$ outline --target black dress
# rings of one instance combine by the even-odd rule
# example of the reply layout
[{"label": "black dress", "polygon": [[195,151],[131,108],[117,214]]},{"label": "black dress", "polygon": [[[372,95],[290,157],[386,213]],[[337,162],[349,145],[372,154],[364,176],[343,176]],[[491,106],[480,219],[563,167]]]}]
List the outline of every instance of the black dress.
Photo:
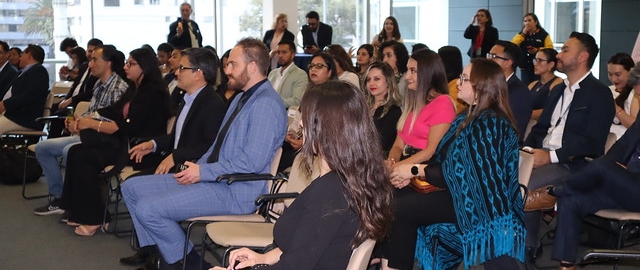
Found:
[{"label": "black dress", "polygon": [[378,107],[374,113],[373,117],[374,123],[378,132],[380,136],[382,149],[386,153],[388,153],[392,147],[397,135],[397,123],[402,113],[400,107],[396,105],[392,105],[384,116],[380,117],[383,111],[384,107]]},{"label": "black dress", "polygon": [[[110,221],[110,215],[104,216],[106,185],[99,177],[99,173],[108,165],[114,164],[128,148],[127,142],[129,138],[137,137],[143,139],[153,138],[166,133],[166,126],[170,113],[168,91],[158,91],[142,85],[134,94],[129,89],[116,104],[99,110],[100,115],[113,120],[118,126],[119,130],[113,134],[104,136],[113,139],[114,144],[78,144],[70,147],[67,157],[67,164],[62,196],[64,208],[69,214],[69,221],[87,225],[98,225]],[[134,167],[138,169],[156,165],[161,161],[162,157],[156,154],[150,154],[144,157],[141,164]],[[128,115],[125,119],[122,112],[127,100],[131,100],[129,104]]]},{"label": "black dress", "polygon": [[346,269],[352,252],[351,243],[359,226],[360,221],[356,213],[350,209],[344,195],[346,191],[336,172],[332,171],[314,180],[296,199],[276,223],[274,229],[274,242],[283,252],[278,263],[260,268],[262,270],[287,269],[306,270],[304,269],[325,270]]}]

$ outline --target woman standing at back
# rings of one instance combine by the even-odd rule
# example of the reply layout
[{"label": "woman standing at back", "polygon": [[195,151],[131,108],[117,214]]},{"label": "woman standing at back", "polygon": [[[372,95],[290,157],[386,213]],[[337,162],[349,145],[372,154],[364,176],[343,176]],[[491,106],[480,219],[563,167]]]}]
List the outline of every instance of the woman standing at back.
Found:
[{"label": "woman standing at back", "polygon": [[528,84],[540,78],[534,72],[534,65],[533,61],[537,52],[545,48],[553,49],[553,44],[549,34],[541,27],[537,16],[533,13],[529,13],[523,16],[523,22],[524,26],[522,31],[514,36],[511,42],[519,46],[520,52],[520,60],[519,66],[521,70],[521,80],[526,84]]},{"label": "woman standing at back", "polygon": [[498,30],[493,25],[491,14],[488,9],[479,9],[473,18],[470,25],[465,29],[464,36],[467,39],[471,39],[471,45],[467,53],[470,58],[486,58],[486,56],[499,38]]},{"label": "woman standing at back", "polygon": [[295,38],[294,34],[287,29],[288,26],[287,15],[283,13],[278,13],[275,18],[271,29],[266,32],[263,38],[263,43],[266,45],[270,52],[269,56],[271,60],[270,70],[277,68],[278,62],[277,52],[276,50],[279,42],[285,40],[289,40],[293,41]]},{"label": "woman standing at back", "polygon": [[393,40],[397,41],[401,43],[403,42],[399,29],[398,23],[395,17],[389,16],[384,20],[384,24],[383,28],[380,33],[376,35],[371,43],[374,47],[378,47],[384,42]]}]

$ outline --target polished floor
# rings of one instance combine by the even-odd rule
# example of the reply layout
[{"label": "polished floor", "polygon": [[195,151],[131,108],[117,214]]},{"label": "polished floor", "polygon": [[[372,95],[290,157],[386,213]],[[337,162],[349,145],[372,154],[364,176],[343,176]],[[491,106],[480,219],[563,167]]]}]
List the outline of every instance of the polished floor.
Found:
[{"label": "polished floor", "polygon": [[[74,235],[72,227],[58,223],[58,215],[40,217],[33,214],[33,209],[47,203],[46,199],[25,200],[21,196],[21,186],[0,186],[0,213],[5,217],[0,219],[0,269],[9,270],[38,269],[48,270],[67,269],[136,269],[132,267],[124,266],[118,262],[118,258],[132,254],[129,236],[117,237],[111,234],[98,233],[91,237],[83,237]],[[538,269],[557,269],[557,263],[549,259],[550,246],[546,246],[541,258],[537,263]],[[41,180],[33,184],[28,184],[27,194],[41,194],[46,192],[46,184]],[[621,264],[620,270],[635,269],[640,269],[640,261],[628,261]],[[582,269],[590,270],[612,269],[612,265],[588,265]],[[199,239],[202,231],[195,231],[193,239]],[[212,256],[207,255],[207,261],[216,263]],[[131,226],[126,221],[124,227]],[[638,250],[640,246],[630,248]],[[527,269],[536,269],[531,266]]]}]

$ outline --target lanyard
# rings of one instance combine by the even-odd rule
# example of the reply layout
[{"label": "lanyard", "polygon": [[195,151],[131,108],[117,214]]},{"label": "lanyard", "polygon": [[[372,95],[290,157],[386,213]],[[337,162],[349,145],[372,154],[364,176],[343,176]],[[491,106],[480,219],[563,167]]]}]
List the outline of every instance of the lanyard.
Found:
[{"label": "lanyard", "polygon": [[573,99],[572,97],[572,99],[564,110],[563,112],[562,110],[564,107],[564,90],[560,97],[561,99],[561,113],[559,117],[554,126],[554,129],[560,124],[562,120],[567,114],[572,103]]}]

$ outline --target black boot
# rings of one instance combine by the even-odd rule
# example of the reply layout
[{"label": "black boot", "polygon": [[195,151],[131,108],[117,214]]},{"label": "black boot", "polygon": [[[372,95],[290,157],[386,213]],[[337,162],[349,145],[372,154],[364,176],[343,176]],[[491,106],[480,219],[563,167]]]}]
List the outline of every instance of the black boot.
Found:
[{"label": "black boot", "polygon": [[150,256],[157,253],[157,247],[156,245],[152,245],[150,246],[146,246],[139,248],[137,252],[133,255],[129,257],[120,258],[120,263],[131,266],[135,266],[144,264],[148,260]]}]

